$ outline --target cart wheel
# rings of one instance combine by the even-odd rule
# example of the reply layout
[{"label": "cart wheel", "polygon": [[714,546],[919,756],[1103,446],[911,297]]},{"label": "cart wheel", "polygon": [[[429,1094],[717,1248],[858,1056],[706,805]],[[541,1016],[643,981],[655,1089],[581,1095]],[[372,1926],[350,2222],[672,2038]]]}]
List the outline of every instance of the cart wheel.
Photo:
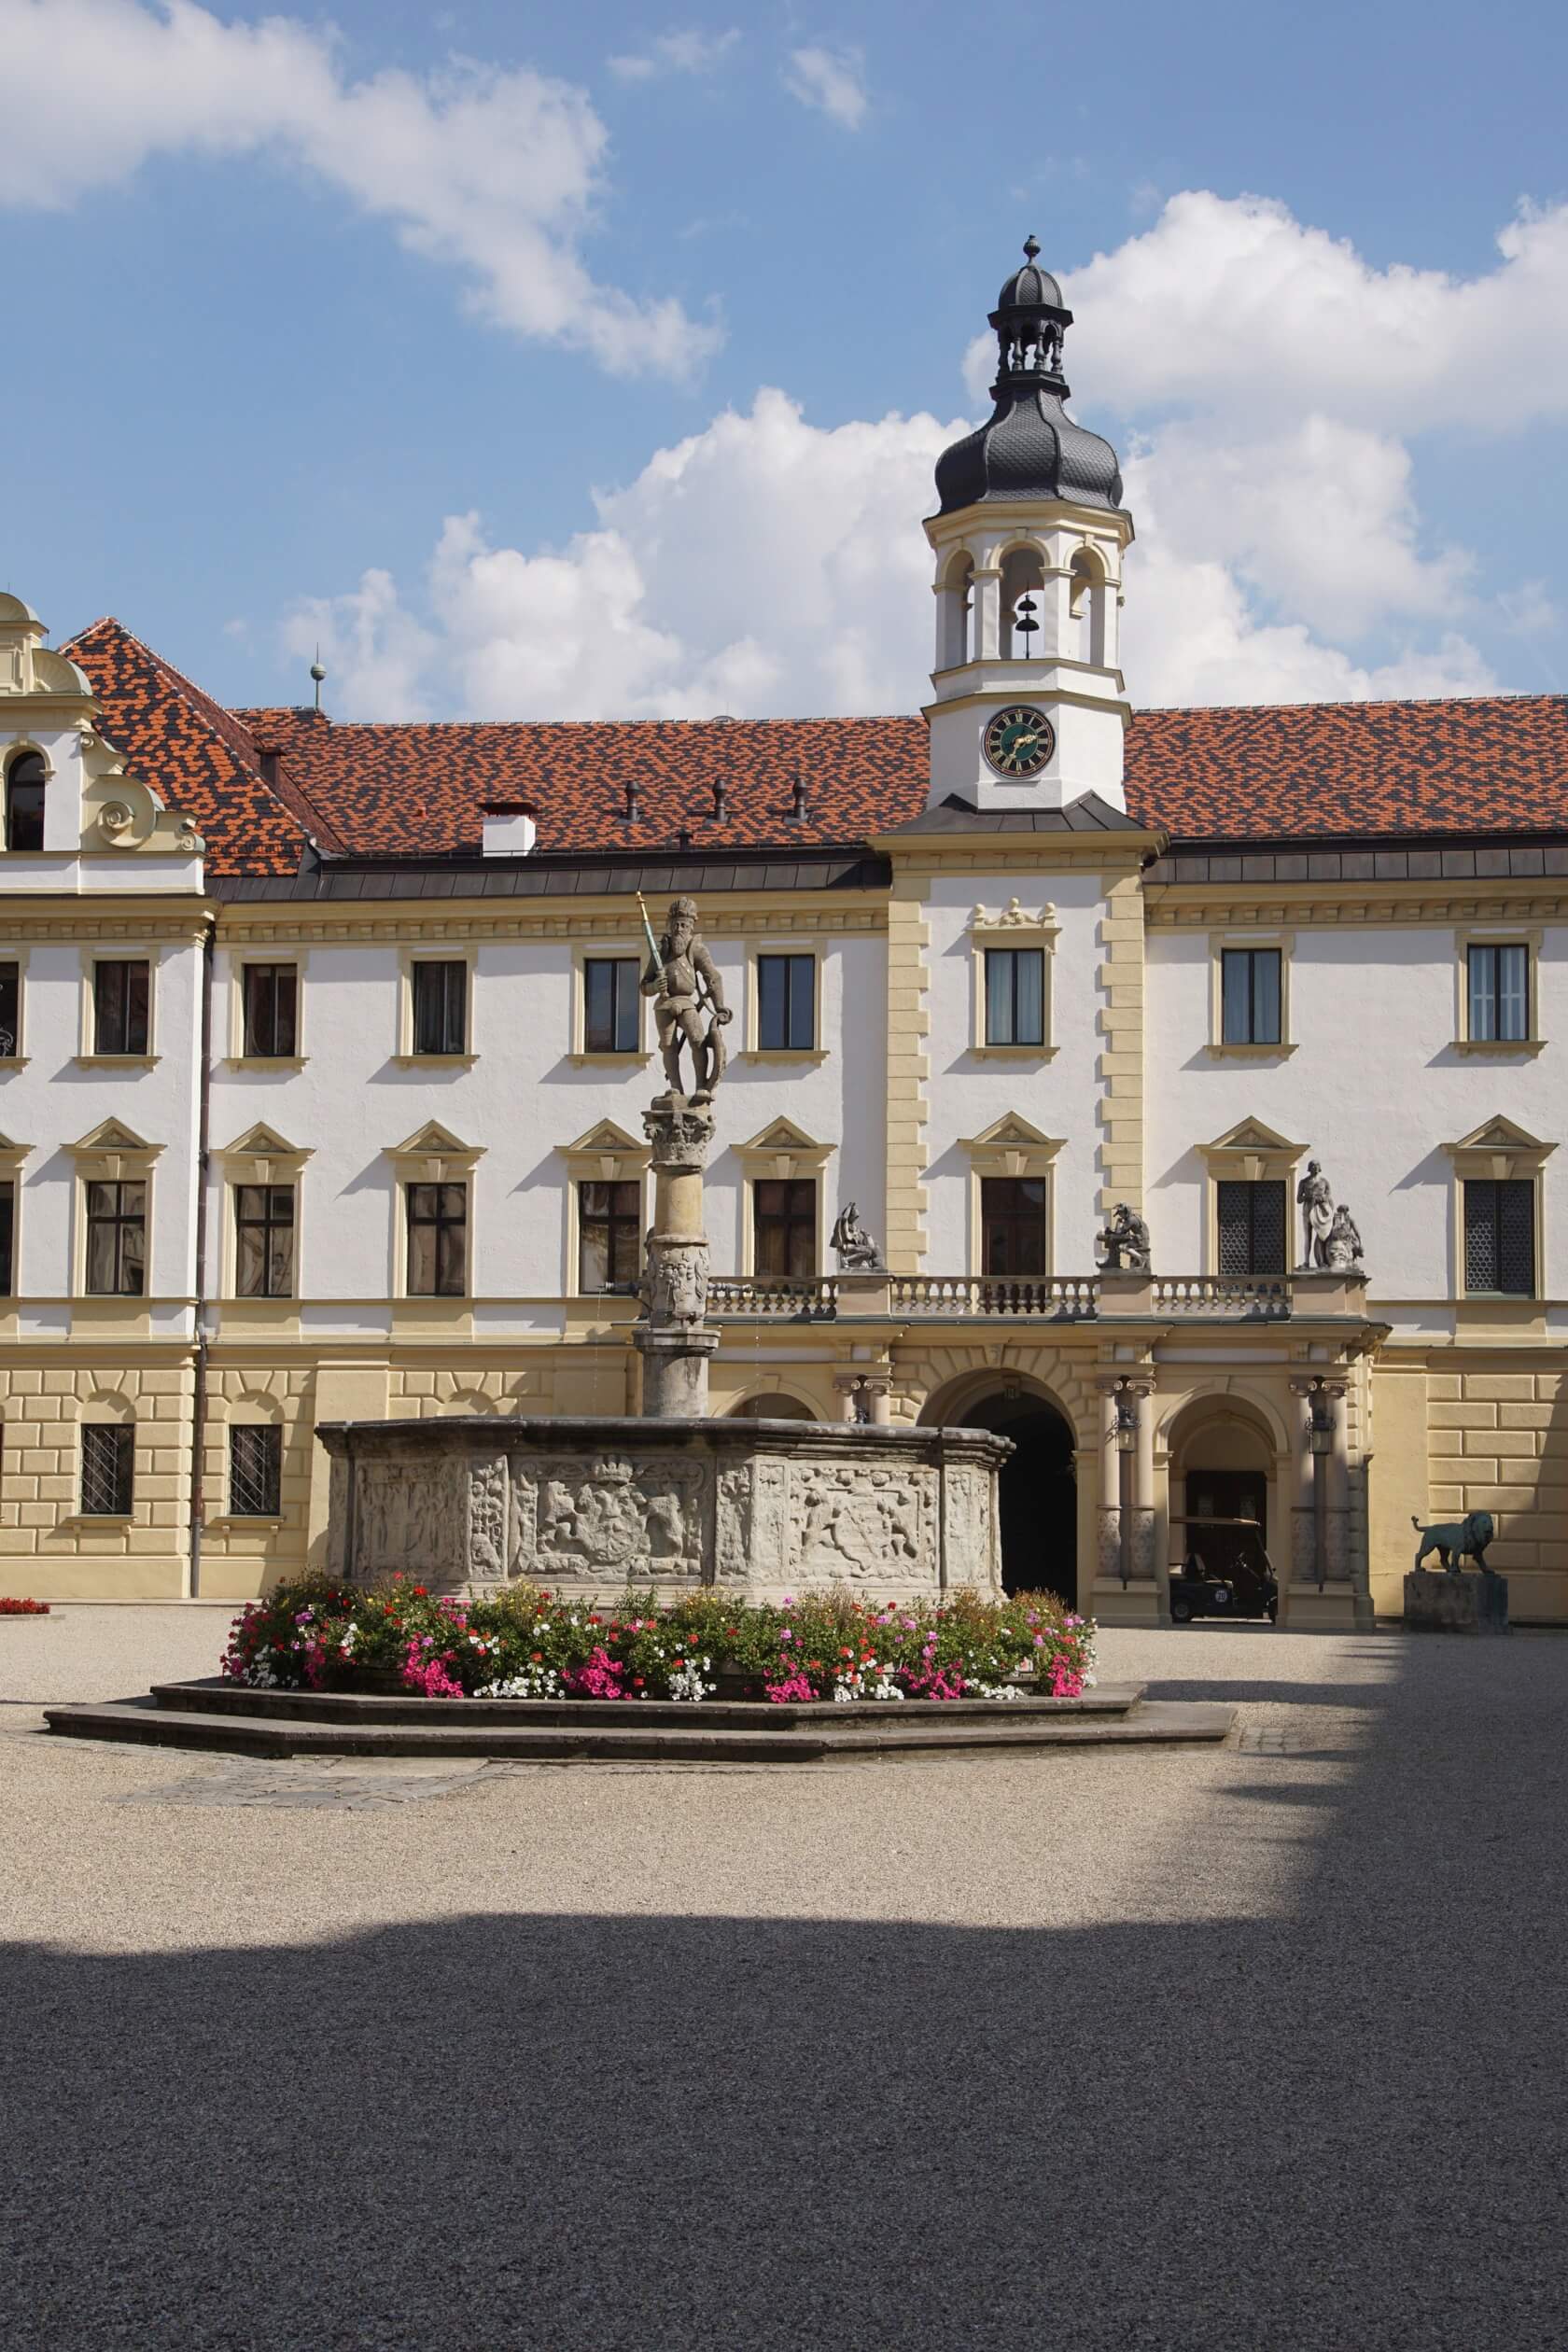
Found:
[{"label": "cart wheel", "polygon": [[1192,1612],[1190,1601],[1184,1597],[1173,1597],[1170,1603],[1170,1613],[1173,1623],[1183,1624],[1190,1622]]}]

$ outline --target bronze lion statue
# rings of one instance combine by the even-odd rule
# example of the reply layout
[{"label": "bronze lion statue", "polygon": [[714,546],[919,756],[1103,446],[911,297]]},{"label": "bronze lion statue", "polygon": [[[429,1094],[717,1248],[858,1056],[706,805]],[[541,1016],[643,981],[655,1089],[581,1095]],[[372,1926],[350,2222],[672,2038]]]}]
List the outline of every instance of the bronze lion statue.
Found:
[{"label": "bronze lion statue", "polygon": [[1419,1571],[1431,1552],[1437,1551],[1444,1570],[1451,1574],[1463,1574],[1462,1563],[1465,1556],[1473,1560],[1478,1571],[1486,1571],[1485,1552],[1494,1536],[1494,1525],[1491,1515],[1485,1510],[1471,1512],[1462,1521],[1426,1525],[1412,1516],[1412,1524],[1421,1539],[1414,1565]]}]

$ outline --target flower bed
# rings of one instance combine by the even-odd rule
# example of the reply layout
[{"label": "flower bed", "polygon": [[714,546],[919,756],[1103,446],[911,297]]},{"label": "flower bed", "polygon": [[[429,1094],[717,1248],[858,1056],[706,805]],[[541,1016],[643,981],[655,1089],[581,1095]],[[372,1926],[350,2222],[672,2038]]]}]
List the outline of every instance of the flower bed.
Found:
[{"label": "flower bed", "polygon": [[42,1617],[49,1614],[49,1603],[29,1598],[0,1596],[0,1617]]},{"label": "flower bed", "polygon": [[628,1591],[616,1605],[596,1607],[526,1586],[469,1603],[435,1597],[410,1579],[363,1590],[315,1577],[283,1584],[235,1619],[222,1670],[228,1678],[263,1688],[397,1690],[441,1698],[698,1701],[717,1696],[776,1701],[1009,1699],[1021,1695],[1015,1676],[1028,1673],[1037,1694],[1071,1698],[1091,1685],[1094,1627],[1047,1594],[1021,1594],[993,1605],[963,1594],[945,1603],[870,1604],[844,1590],[806,1593],[775,1606],[744,1605],[708,1589],[664,1603],[651,1592]]}]

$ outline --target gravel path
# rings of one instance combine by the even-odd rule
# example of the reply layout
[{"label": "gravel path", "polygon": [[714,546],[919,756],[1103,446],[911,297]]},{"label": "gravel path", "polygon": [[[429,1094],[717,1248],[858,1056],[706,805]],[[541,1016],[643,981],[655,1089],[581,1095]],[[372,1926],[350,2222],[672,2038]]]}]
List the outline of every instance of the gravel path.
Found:
[{"label": "gravel path", "polygon": [[274,1765],[36,1738],[40,1701],[128,1695],[155,1676],[211,1671],[228,1613],[80,1608],[0,1637],[0,1933],[7,1939],[0,2105],[0,2332],[8,2352],[526,2347],[553,2352],[1064,2345],[1097,2352],[1414,2352],[1561,2346],[1568,2335],[1564,2068],[1568,1639],[1523,1634],[1495,1645],[1225,1631],[1103,1636],[1101,1671],[1172,1695],[1242,1701],[1242,1737],[1225,1751],[1123,1751],[767,1771]]}]

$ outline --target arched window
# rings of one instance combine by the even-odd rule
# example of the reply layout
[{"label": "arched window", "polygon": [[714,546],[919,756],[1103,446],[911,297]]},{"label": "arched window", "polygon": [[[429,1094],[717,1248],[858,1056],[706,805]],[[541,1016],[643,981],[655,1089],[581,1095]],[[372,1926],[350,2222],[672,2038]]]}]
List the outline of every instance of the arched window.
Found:
[{"label": "arched window", "polygon": [[937,665],[939,669],[960,666],[970,659],[973,563],[970,554],[960,552],[951,559],[943,577],[939,598]]},{"label": "arched window", "polygon": [[1070,587],[1070,615],[1077,626],[1075,649],[1076,658],[1102,666],[1106,658],[1105,630],[1106,595],[1104,574],[1096,557],[1082,549],[1072,558]]},{"label": "arched window", "polygon": [[12,759],[7,771],[5,803],[6,848],[14,851],[41,851],[44,847],[45,763],[40,752],[24,750]]},{"label": "arched window", "polygon": [[1043,562],[1037,548],[1023,546],[1012,549],[1003,560],[1001,588],[1001,618],[1000,656],[1003,659],[1039,658],[1043,650]]}]

